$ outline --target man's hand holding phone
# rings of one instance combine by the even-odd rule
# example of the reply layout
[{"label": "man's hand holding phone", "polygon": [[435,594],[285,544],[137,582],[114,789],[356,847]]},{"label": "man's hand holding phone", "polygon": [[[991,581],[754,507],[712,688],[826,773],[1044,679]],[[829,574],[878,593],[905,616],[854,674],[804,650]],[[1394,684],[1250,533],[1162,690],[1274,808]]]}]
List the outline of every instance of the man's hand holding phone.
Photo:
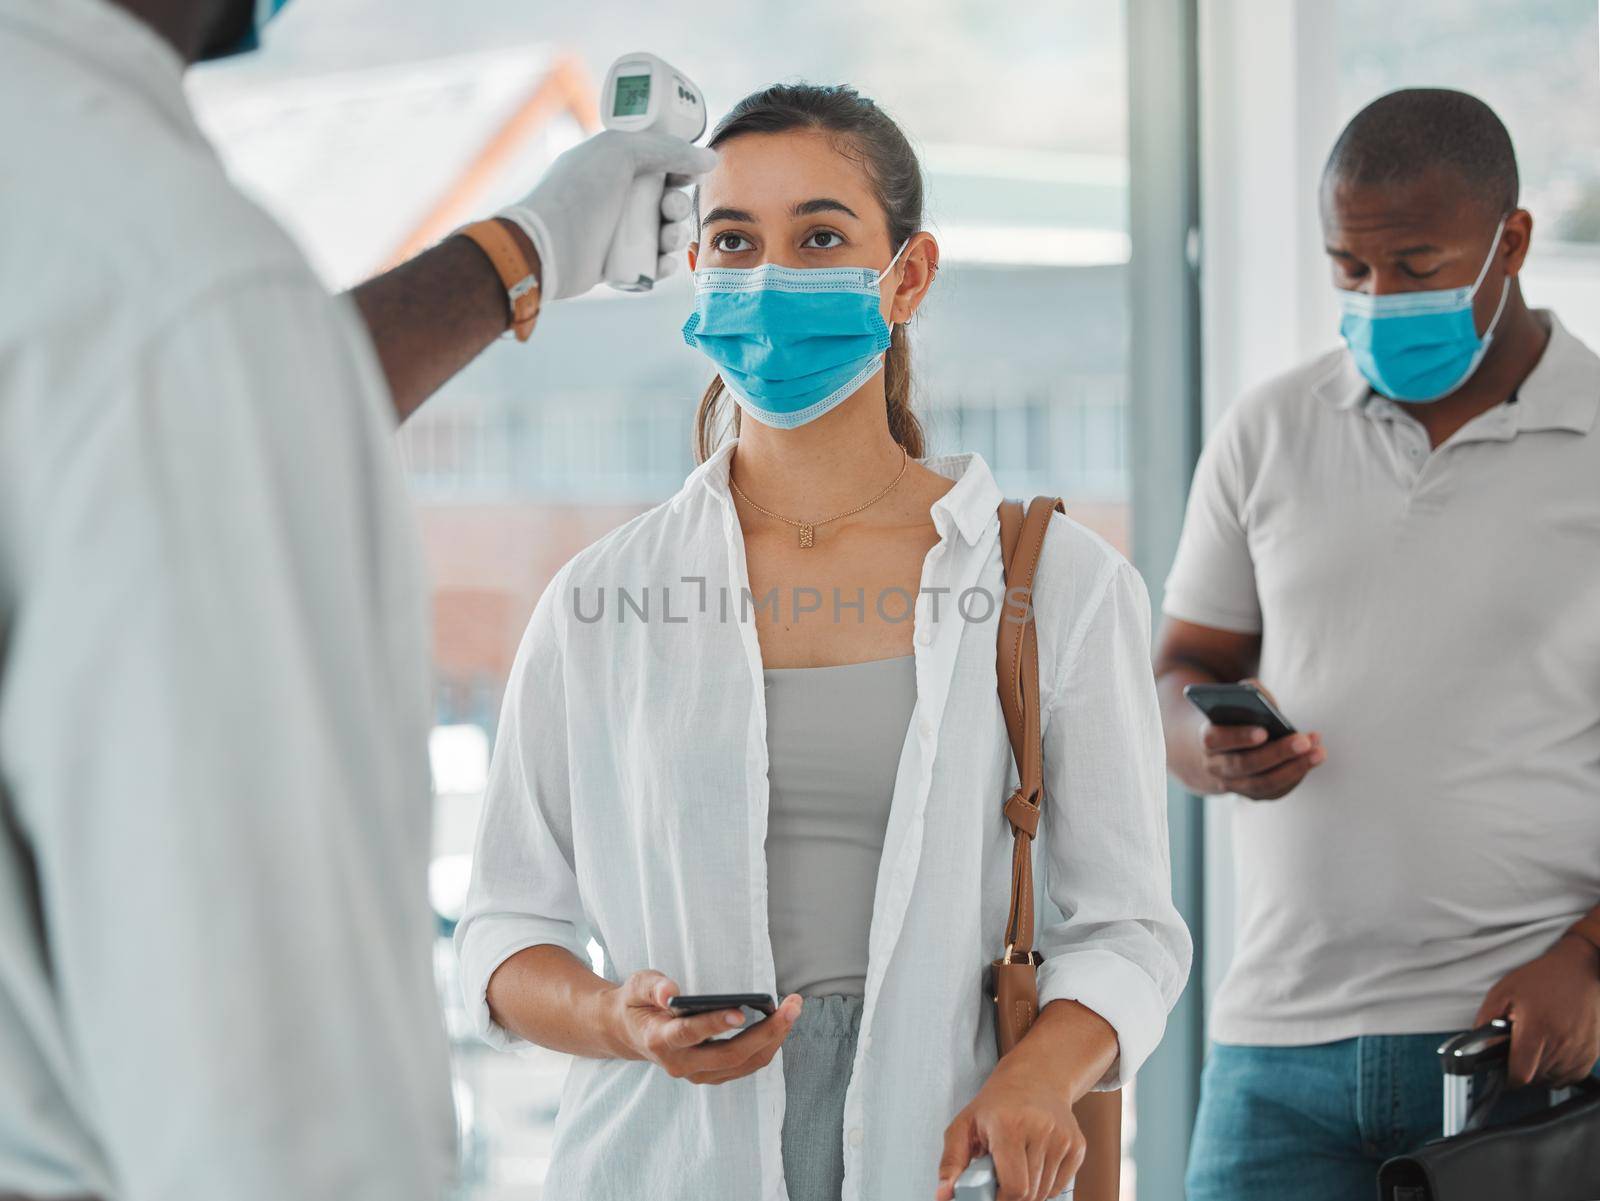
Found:
[{"label": "man's hand holding phone", "polygon": [[[1256,680],[1240,682],[1265,703],[1261,724],[1256,724],[1233,705],[1219,705],[1208,708],[1191,695],[1210,718],[1201,726],[1200,735],[1203,751],[1203,767],[1217,793],[1233,793],[1255,800],[1275,800],[1287,795],[1316,767],[1327,759],[1319,733],[1294,731],[1277,713],[1271,696]],[[1202,693],[1198,687],[1185,692]]]},{"label": "man's hand holding phone", "polygon": [[773,1014],[730,1038],[717,1038],[744,1024],[746,1016],[737,1007],[689,1016],[676,1016],[669,1004],[680,991],[677,985],[660,972],[647,970],[634,973],[611,992],[607,1007],[608,1024],[620,1057],[653,1062],[673,1077],[699,1084],[721,1084],[750,1074],[769,1064],[800,1014],[801,998],[797,995],[786,996]]}]

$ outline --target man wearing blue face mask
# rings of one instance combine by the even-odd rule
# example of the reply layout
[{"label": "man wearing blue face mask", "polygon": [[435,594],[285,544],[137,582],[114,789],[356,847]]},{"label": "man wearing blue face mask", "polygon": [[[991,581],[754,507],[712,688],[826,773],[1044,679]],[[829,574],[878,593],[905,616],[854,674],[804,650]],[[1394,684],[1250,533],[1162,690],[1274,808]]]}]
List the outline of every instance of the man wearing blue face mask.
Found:
[{"label": "man wearing blue face mask", "polygon": [[[1517,279],[1533,235],[1508,134],[1488,106],[1462,92],[1396,91],[1358,113],[1337,141],[1324,172],[1321,213],[1346,346],[1293,370],[1232,405],[1209,439],[1194,481],[1183,537],[1167,589],[1157,665],[1171,771],[1195,792],[1231,795],[1238,913],[1236,953],[1217,996],[1189,1175],[1188,1201],[1285,1197],[1319,1201],[1372,1196],[1379,1163],[1440,1133],[1439,1043],[1449,1033],[1507,1015],[1513,1020],[1512,1094],[1495,1119],[1548,1103],[1548,1090],[1591,1072],[1600,1050],[1600,621],[1600,360],[1549,313],[1528,308]],[[1212,725],[1182,697],[1185,685],[1259,678],[1300,731],[1274,740],[1262,728]]]},{"label": "man wearing blue face mask", "polygon": [[[344,296],[329,296],[289,238],[232,186],[184,100],[187,64],[249,48],[282,0],[0,0],[0,145],[6,148],[0,245],[0,1004],[0,1198],[225,1201],[437,1201],[449,1192],[455,1137],[445,1045],[432,974],[434,923],[425,891],[430,828],[428,622],[411,517],[391,438],[395,422],[497,338],[530,335],[541,304],[595,287],[635,177],[704,172],[716,156],[668,137],[608,132],[568,150],[523,201]],[[689,199],[674,189],[662,206],[660,250],[682,247]]]}]

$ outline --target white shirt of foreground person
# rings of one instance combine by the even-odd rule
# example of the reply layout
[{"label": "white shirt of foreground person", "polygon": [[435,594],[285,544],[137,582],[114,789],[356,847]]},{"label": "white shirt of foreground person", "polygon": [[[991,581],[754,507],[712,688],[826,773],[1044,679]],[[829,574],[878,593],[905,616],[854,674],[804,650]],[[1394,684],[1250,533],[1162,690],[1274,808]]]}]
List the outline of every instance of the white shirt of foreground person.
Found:
[{"label": "white shirt of foreground person", "polygon": [[1259,675],[1293,723],[1321,733],[1329,757],[1281,801],[1232,800],[1237,907],[1237,951],[1213,1008],[1212,1037],[1230,1044],[1303,1045],[1373,1034],[1431,1033],[1466,1028],[1494,983],[1544,952],[1600,895],[1600,359],[1550,315],[1550,343],[1512,402],[1487,409],[1436,449],[1406,406],[1373,394],[1345,351],[1330,352],[1233,404],[1206,443],[1163,608],[1174,619],[1262,637]]},{"label": "white shirt of foreground person", "polygon": [[[659,968],[688,992],[773,991],[776,977],[767,921],[765,841],[768,797],[763,677],[740,529],[728,486],[730,445],[695,470],[677,496],[600,540],[561,570],[537,606],[508,684],[466,913],[457,934],[468,1004],[490,1042],[513,1041],[491,1023],[484,996],[489,977],[508,956],[535,944],[561,945],[586,962],[590,936],[603,948],[608,979]],[[845,1107],[846,1201],[924,1201],[933,1195],[945,1126],[980,1088],[996,1061],[990,1007],[982,986],[1009,904],[1011,837],[1000,806],[1014,770],[995,684],[996,607],[961,595],[975,585],[999,596],[998,487],[976,455],[929,462],[959,483],[931,509],[940,542],[928,553],[914,624],[917,701],[902,751],[876,887],[859,1047]],[[1126,1084],[1158,1042],[1190,966],[1190,938],[1170,900],[1162,736],[1149,663],[1149,606],[1141,578],[1105,542],[1065,517],[1054,517],[1038,569],[1036,591],[1047,796],[1038,850],[1050,896],[1070,919],[1042,930],[1041,1002],[1076,998],[1116,1028],[1122,1054],[1103,1084]],[[563,1097],[546,1195],[597,1201],[784,1198],[780,1141],[785,1097],[781,1057],[764,1070],[718,1087],[697,1086],[641,1061],[575,1060]],[[652,606],[643,621],[618,590]]]},{"label": "white shirt of foreground person", "polygon": [[94,1195],[118,1201],[434,1201],[445,1189],[453,1152],[447,1062],[430,969],[430,916],[426,902],[428,677],[425,608],[381,376],[355,312],[327,295],[281,231],[232,189],[184,104],[179,58],[141,23],[99,0],[0,0],[0,139],[8,160],[0,249],[0,624],[5,634],[0,690],[0,1195]]}]

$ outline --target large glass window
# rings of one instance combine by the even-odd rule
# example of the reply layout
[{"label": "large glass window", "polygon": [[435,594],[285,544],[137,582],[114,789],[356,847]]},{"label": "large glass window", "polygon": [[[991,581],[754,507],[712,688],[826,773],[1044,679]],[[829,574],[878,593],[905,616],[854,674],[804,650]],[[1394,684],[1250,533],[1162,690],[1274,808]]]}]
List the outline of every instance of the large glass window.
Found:
[{"label": "large glass window", "polygon": [[[596,126],[597,85],[617,53],[647,47],[685,70],[702,86],[714,119],[745,94],[778,79],[852,83],[899,119],[920,150],[929,182],[929,224],[942,242],[944,271],[913,329],[914,392],[936,453],[979,450],[1010,496],[1062,493],[1074,514],[1126,550],[1129,536],[1126,412],[1127,122],[1123,5],[1093,0],[997,9],[977,0],[933,0],[913,7],[824,0],[800,7],[759,0],[691,25],[671,6],[619,3],[604,10],[524,0],[478,0],[470,13],[429,0],[323,0],[291,8],[271,32],[265,54],[195,75],[195,100],[237,178],[301,241],[330,285],[349,286],[523,193],[553,157]],[[604,291],[546,309],[532,343],[495,345],[399,433],[431,574],[435,623],[436,896],[443,930],[460,898],[504,679],[534,601],[557,568],[582,546],[675,490],[691,467],[691,417],[711,371],[678,335],[691,295],[682,274],[643,297]],[[452,999],[470,1197],[537,1198],[564,1066],[559,1056],[502,1057],[475,1046]]]}]

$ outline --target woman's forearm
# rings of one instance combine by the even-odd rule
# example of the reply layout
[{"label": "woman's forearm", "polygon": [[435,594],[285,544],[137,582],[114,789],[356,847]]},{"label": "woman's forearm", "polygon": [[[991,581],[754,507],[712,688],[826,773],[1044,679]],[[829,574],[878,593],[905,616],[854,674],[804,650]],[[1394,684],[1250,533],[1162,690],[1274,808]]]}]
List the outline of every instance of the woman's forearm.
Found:
[{"label": "woman's forearm", "polygon": [[1055,1000],[1043,1007],[1029,1032],[999,1063],[996,1073],[1029,1075],[1065,1088],[1074,1102],[1093,1089],[1115,1063],[1119,1049],[1117,1036],[1113,1027],[1095,1012],[1075,1001]]},{"label": "woman's forearm", "polygon": [[616,1010],[619,1000],[617,986],[593,972],[567,950],[552,944],[529,947],[508,958],[492,975],[487,986],[487,1001],[494,1023],[518,1037],[553,1050],[589,1058],[640,1058],[623,1040]]}]

